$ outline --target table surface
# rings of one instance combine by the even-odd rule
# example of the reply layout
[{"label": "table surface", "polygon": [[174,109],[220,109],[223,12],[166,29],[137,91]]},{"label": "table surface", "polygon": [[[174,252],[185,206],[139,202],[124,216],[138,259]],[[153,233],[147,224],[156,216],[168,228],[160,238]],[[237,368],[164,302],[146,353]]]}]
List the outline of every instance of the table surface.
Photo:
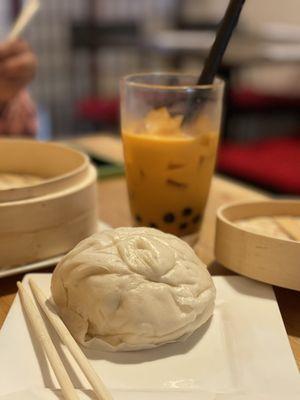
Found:
[{"label": "table surface", "polygon": [[[216,176],[213,180],[207,207],[200,234],[199,241],[195,247],[195,250],[202,260],[207,264],[209,269],[212,274],[233,274],[218,264],[214,261],[213,250],[215,227],[216,209],[221,205],[232,201],[261,199],[265,198],[265,194],[252,189],[232,181]],[[125,178],[116,178],[98,182],[99,202],[99,217],[105,222],[114,227],[123,226],[130,226],[131,222],[126,190]],[[274,287],[275,292],[288,336],[297,363],[300,370],[300,292]],[[21,275],[1,279],[0,285],[0,327],[1,327],[12,303],[16,293],[16,282],[23,278]]]}]

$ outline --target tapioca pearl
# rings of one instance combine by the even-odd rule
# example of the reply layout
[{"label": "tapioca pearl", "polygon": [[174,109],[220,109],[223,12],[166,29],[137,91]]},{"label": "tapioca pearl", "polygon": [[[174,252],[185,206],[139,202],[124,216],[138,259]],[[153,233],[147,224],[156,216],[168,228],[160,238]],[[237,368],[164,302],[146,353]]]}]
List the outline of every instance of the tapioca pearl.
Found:
[{"label": "tapioca pearl", "polygon": [[187,229],[188,225],[188,223],[182,223],[179,225],[179,229],[182,230],[183,230]]},{"label": "tapioca pearl", "polygon": [[158,225],[156,223],[152,222],[151,222],[147,225],[152,228],[158,229]]},{"label": "tapioca pearl", "polygon": [[175,215],[172,213],[166,213],[163,218],[164,222],[167,223],[173,223],[175,220]]},{"label": "tapioca pearl", "polygon": [[135,217],[136,222],[141,223],[142,221],[142,217],[138,214],[136,214]]},{"label": "tapioca pearl", "polygon": [[193,217],[192,222],[195,224],[199,223],[200,219],[201,219],[201,215],[199,214],[197,214],[197,215]]},{"label": "tapioca pearl", "polygon": [[182,215],[186,217],[190,216],[191,215],[193,210],[191,209],[193,208],[187,207],[182,210]]}]

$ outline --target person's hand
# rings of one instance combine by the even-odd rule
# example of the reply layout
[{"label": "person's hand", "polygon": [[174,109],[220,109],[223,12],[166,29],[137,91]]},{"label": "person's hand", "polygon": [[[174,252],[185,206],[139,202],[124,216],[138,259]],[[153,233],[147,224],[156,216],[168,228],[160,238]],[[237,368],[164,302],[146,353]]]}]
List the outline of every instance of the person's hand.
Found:
[{"label": "person's hand", "polygon": [[0,43],[0,104],[4,105],[15,97],[22,89],[28,85],[33,78],[35,74],[37,66],[37,61],[35,56],[26,42],[19,39],[17,40]]},{"label": "person's hand", "polygon": [[0,120],[0,136],[29,137],[27,136],[33,137],[36,135],[38,127],[37,126],[37,113],[36,108],[29,95],[27,91],[23,90],[11,101],[7,105],[2,113]]}]

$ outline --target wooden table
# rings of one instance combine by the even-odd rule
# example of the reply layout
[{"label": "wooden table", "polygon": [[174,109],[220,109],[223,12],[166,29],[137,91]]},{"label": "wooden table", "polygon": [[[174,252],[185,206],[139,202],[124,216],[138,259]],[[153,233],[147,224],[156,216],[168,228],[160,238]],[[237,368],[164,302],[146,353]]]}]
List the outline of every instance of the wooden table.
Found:
[{"label": "wooden table", "polygon": [[[215,177],[212,184],[212,187],[204,220],[199,243],[195,249],[204,262],[208,264],[210,272],[214,274],[229,274],[232,273],[214,262],[213,249],[215,222],[215,211],[220,205],[230,201],[248,199],[256,199],[263,198],[264,195],[255,191],[219,177]],[[114,227],[130,225],[130,215],[127,198],[125,181],[124,178],[118,178],[105,181],[99,183],[99,215],[101,219]],[[300,370],[300,292],[293,291],[279,288],[275,288],[276,295],[293,352]],[[0,280],[0,327],[1,327],[8,312],[16,293],[16,282],[22,278],[22,276],[15,276]]]}]

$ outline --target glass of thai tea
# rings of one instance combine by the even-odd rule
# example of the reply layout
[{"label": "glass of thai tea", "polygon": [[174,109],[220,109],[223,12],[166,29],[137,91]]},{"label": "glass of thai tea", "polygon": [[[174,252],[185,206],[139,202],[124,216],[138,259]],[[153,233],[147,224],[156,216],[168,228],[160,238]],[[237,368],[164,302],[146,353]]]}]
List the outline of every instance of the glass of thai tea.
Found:
[{"label": "glass of thai tea", "polygon": [[[214,170],[221,123],[224,83],[217,78],[212,85],[196,86],[197,75],[169,73],[131,74],[121,80],[121,124],[128,192],[132,216],[136,225],[152,227],[183,237],[197,233],[200,227]],[[193,106],[192,117],[187,115]]]}]

